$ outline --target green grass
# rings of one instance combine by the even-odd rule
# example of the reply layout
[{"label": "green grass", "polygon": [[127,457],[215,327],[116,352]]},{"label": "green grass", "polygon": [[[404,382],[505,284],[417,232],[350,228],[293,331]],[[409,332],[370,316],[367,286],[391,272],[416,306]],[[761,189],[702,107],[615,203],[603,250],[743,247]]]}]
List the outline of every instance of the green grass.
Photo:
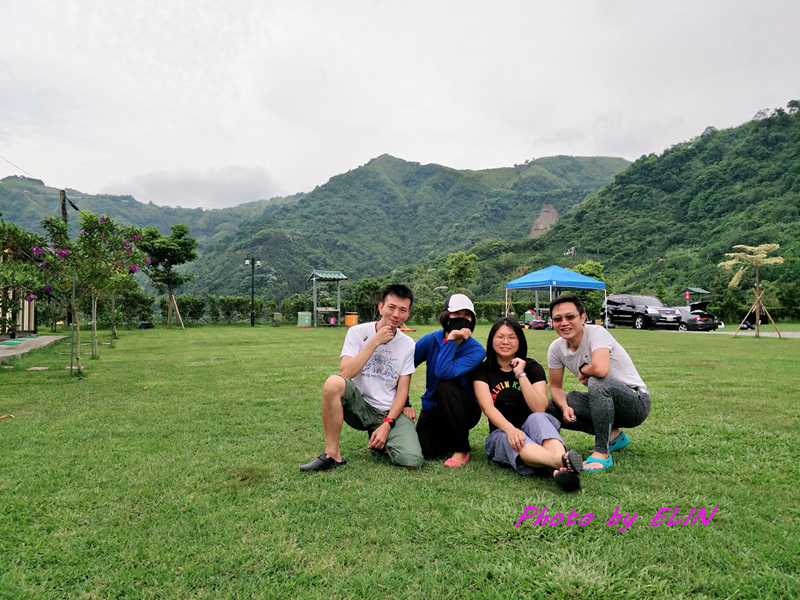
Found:
[{"label": "green grass", "polygon": [[[645,424],[628,432],[633,443],[615,456],[616,466],[609,472],[584,476],[584,491],[570,496],[560,492],[550,479],[525,478],[486,463],[482,450],[486,419],[472,432],[473,459],[464,469],[447,469],[437,462],[411,473],[369,455],[366,433],[343,429],[344,468],[321,474],[301,474],[297,468],[324,449],[319,410],[321,384],[336,368],[345,330],[229,326],[123,332],[113,348],[101,346],[100,360],[86,360],[83,380],[68,374],[69,348],[63,344],[35,352],[0,369],[0,413],[16,416],[0,420],[0,598],[525,598],[798,598],[800,497],[796,458],[800,440],[800,340],[618,329],[613,332],[631,354],[652,393],[653,409]],[[657,510],[668,507],[719,509],[708,526],[648,526]],[[588,526],[533,527],[533,518],[514,526],[526,506],[548,507],[548,513],[594,513]],[[527,332],[531,355],[543,362],[554,332]],[[616,507],[639,516],[626,531],[605,525]],[[585,456],[594,444],[588,435],[566,431],[565,440]],[[423,368],[412,379],[412,396],[418,409],[424,381]],[[475,335],[484,343],[489,327],[481,325]],[[48,371],[26,371],[28,366],[50,366]],[[433,329],[417,326],[416,338]]]}]

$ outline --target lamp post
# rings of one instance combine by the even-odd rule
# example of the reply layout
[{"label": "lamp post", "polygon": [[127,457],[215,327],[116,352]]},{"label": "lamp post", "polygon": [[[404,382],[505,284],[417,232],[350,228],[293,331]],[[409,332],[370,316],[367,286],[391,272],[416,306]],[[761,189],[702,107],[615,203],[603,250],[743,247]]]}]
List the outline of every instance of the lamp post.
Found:
[{"label": "lamp post", "polygon": [[261,262],[259,257],[250,257],[245,259],[245,265],[251,266],[251,305],[250,322],[252,328],[255,324],[254,290],[254,283],[255,267],[261,266]]}]

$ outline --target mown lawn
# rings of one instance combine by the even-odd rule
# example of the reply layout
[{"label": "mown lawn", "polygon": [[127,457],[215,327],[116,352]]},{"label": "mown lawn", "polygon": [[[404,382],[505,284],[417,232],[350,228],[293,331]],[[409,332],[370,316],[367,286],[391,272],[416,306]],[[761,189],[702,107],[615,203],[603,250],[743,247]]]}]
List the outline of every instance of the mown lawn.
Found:
[{"label": "mown lawn", "polygon": [[[629,432],[633,444],[615,456],[616,466],[606,473],[585,475],[583,492],[565,496],[550,480],[521,477],[486,463],[481,446],[488,429],[485,417],[472,433],[473,459],[464,469],[450,470],[435,462],[410,473],[369,455],[366,434],[345,428],[342,442],[348,466],[323,474],[301,474],[297,468],[324,449],[319,413],[320,386],[336,370],[345,330],[223,326],[123,332],[113,348],[102,346],[100,360],[86,360],[83,380],[68,374],[69,348],[63,343],[0,367],[0,415],[14,414],[0,421],[0,597],[5,598],[592,598],[792,598],[800,596],[800,481],[797,459],[800,442],[800,340],[620,329],[613,332],[631,354],[652,393],[653,411],[644,425]],[[719,509],[707,526],[649,526],[659,508],[680,507],[681,519],[694,507],[710,510]],[[515,524],[529,504],[554,513],[593,515],[589,525],[534,526],[534,518]],[[554,332],[527,332],[531,355],[543,362]],[[617,508],[638,516],[626,530],[605,525]],[[567,442],[585,455],[593,445],[589,436],[566,431]],[[413,377],[412,394],[417,409],[424,380],[423,368]],[[485,343],[488,325],[475,333]],[[48,371],[27,371],[29,366],[50,366]],[[433,329],[417,326],[416,338]]]}]

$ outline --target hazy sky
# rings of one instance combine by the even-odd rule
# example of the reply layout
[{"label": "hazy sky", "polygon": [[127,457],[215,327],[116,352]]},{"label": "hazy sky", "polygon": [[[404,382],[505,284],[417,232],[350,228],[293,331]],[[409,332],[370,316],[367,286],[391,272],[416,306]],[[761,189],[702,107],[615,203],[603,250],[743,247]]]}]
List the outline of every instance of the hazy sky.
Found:
[{"label": "hazy sky", "polygon": [[142,202],[188,207],[220,207],[309,190],[386,152],[410,161],[470,169],[510,166],[530,158],[555,155],[638,157],[699,135],[709,125],[724,129],[749,121],[759,109],[781,107],[800,96],[800,3],[796,0],[577,0],[527,1],[249,0],[138,0],[131,2],[93,0],[0,0],[0,176],[29,174],[52,186],[92,193],[132,194]]}]

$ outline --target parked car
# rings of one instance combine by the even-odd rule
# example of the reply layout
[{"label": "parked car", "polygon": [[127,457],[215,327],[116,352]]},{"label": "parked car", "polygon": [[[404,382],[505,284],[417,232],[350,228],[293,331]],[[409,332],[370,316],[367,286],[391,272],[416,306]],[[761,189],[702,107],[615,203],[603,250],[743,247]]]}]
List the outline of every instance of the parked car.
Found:
[{"label": "parked car", "polygon": [[538,319],[533,319],[526,322],[521,322],[520,324],[524,329],[539,330],[543,330],[552,329],[549,321],[541,318],[536,318]]},{"label": "parked car", "polygon": [[678,331],[684,331],[692,330],[699,331],[714,331],[722,325],[715,315],[706,310],[708,303],[706,301],[693,303],[688,306],[674,307],[680,314],[680,320],[678,324]]},{"label": "parked car", "polygon": [[601,318],[605,322],[607,313],[609,323],[617,325],[622,324],[630,325],[636,329],[642,329],[657,326],[677,326],[680,318],[677,309],[665,306],[659,299],[652,296],[621,294],[610,294],[602,305]]}]

